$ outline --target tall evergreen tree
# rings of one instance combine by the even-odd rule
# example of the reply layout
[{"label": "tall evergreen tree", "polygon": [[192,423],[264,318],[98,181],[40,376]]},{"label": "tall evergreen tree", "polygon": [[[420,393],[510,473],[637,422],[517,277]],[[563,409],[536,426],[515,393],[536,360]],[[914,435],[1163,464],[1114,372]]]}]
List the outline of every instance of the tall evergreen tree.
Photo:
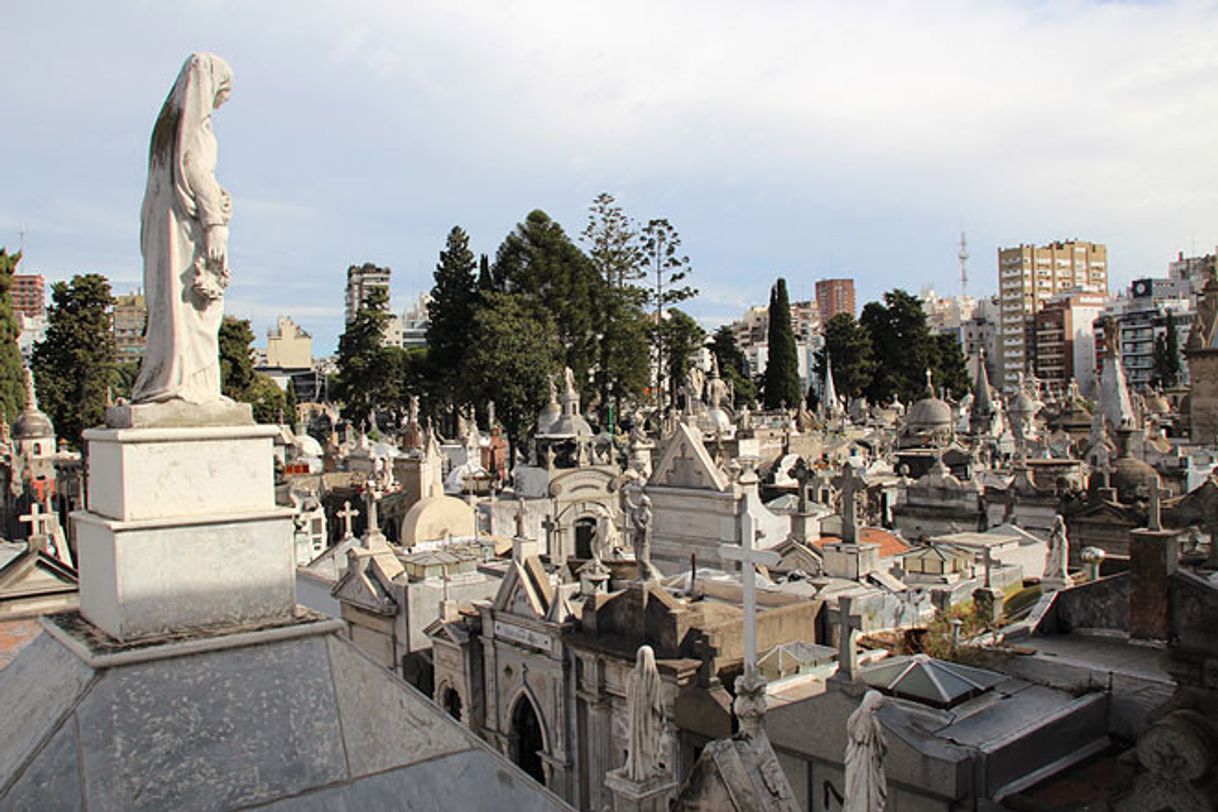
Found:
[{"label": "tall evergreen tree", "polygon": [[601,293],[600,280],[590,261],[567,236],[560,225],[542,211],[534,210],[504,240],[497,252],[491,275],[499,289],[519,296],[522,303],[530,307],[538,319],[547,315],[551,318],[564,353],[564,363],[573,370],[577,382],[583,387],[596,361],[595,314]]},{"label": "tall evergreen tree", "polygon": [[766,409],[795,408],[801,403],[802,395],[799,374],[797,347],[791,323],[789,299],[785,279],[779,278],[771,290],[768,314],[768,359],[764,377],[763,400]]},{"label": "tall evergreen tree", "polygon": [[757,396],[756,385],[750,374],[746,357],[740,349],[730,326],[722,325],[714,332],[710,348],[718,363],[721,377],[732,385],[735,395],[735,400],[732,406],[738,408],[747,404],[754,404]]},{"label": "tall evergreen tree", "polygon": [[869,302],[863,309],[859,322],[867,332],[871,343],[875,367],[871,382],[865,387],[865,395],[873,402],[888,402],[895,394],[907,402],[920,398],[925,389],[925,371],[934,365],[938,351],[935,340],[927,325],[920,300],[903,290],[895,289],[884,294],[883,302]]},{"label": "tall evergreen tree", "polygon": [[460,404],[468,399],[467,388],[463,378],[470,337],[470,326],[477,299],[475,268],[475,258],[469,247],[469,236],[458,226],[454,226],[448,235],[445,248],[440,254],[434,275],[434,282],[428,307],[429,324],[427,330],[428,359],[432,370],[432,392],[441,399]]},{"label": "tall evergreen tree", "polygon": [[1153,354],[1152,381],[1154,385],[1165,389],[1178,386],[1181,375],[1181,370],[1178,335],[1174,313],[1168,308],[1164,322],[1165,326],[1164,333],[1156,338]]},{"label": "tall evergreen tree", "polygon": [[938,387],[945,389],[955,397],[961,397],[971,391],[973,383],[961,345],[956,336],[950,333],[937,333],[932,335],[932,354],[930,366],[933,372],[933,379]]},{"label": "tall evergreen tree", "polygon": [[390,318],[388,311],[388,295],[383,289],[374,289],[339,339],[338,356],[338,372],[330,391],[331,396],[343,403],[342,416],[356,424],[361,424],[368,419],[373,409],[390,404],[386,399],[386,393],[394,390],[393,382],[396,376],[392,355],[384,345],[385,332]]},{"label": "tall evergreen tree", "polygon": [[75,275],[69,282],[57,282],[52,287],[52,302],[47,314],[47,330],[45,340],[36,346],[31,363],[35,376],[40,406],[51,418],[59,435],[80,449],[82,430],[103,422],[108,389],[114,375],[115,348],[111,322],[113,299],[108,281],[100,274]]},{"label": "tall evergreen tree", "polygon": [[640,235],[648,282],[645,304],[653,317],[652,350],[657,377],[656,394],[658,405],[664,407],[664,388],[663,371],[671,366],[666,360],[665,330],[663,324],[665,312],[672,306],[697,295],[697,289],[683,283],[693,271],[689,258],[680,252],[681,242],[679,234],[666,218],[651,219],[643,228]]},{"label": "tall evergreen tree", "polygon": [[835,389],[838,394],[851,398],[859,396],[872,378],[874,367],[870,337],[866,330],[862,328],[851,313],[845,312],[836,315],[824,325],[824,348],[817,353],[816,366],[816,376],[818,381],[824,380],[826,354],[831,360]]},{"label": "tall evergreen tree", "polygon": [[12,296],[13,276],[22,257],[21,251],[11,255],[0,246],[0,408],[6,421],[10,424],[25,405],[25,388],[24,367],[17,341],[20,334],[20,326],[13,309]]},{"label": "tall evergreen tree", "polygon": [[669,391],[676,393],[684,383],[690,368],[691,361],[705,343],[705,331],[693,318],[678,308],[670,308],[661,324],[662,337],[663,343],[666,348],[665,361],[666,384]]},{"label": "tall evergreen tree", "polygon": [[538,412],[547,401],[549,376],[557,372],[561,365],[562,349],[556,338],[556,330],[546,313],[538,315],[535,306],[520,295],[493,291],[486,294],[486,304],[475,312],[472,327],[473,340],[467,358],[471,379],[479,383],[479,397],[484,400],[495,400],[497,418],[504,426],[513,453],[526,439]]},{"label": "tall evergreen tree", "polygon": [[594,378],[602,403],[608,405],[612,399],[616,414],[620,414],[622,397],[633,399],[639,397],[648,383],[649,359],[645,350],[648,334],[648,322],[641,306],[647,294],[638,284],[644,275],[642,250],[635,225],[609,193],[601,193],[590,206],[588,223],[581,235],[591,264],[600,276],[602,294],[594,327],[599,340]]}]

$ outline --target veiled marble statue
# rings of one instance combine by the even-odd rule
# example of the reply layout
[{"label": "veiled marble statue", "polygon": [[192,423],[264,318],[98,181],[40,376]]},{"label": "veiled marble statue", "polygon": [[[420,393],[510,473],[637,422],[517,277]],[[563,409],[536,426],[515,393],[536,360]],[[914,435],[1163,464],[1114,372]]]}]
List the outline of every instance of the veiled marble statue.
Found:
[{"label": "veiled marble statue", "polygon": [[1055,520],[1048,542],[1043,577],[1063,580],[1067,578],[1067,564],[1069,556],[1069,542],[1066,524],[1062,516],[1058,515]]},{"label": "veiled marble statue", "polygon": [[882,726],[876,714],[883,701],[883,695],[874,690],[867,690],[859,706],[847,719],[847,744],[845,756],[845,797],[842,812],[881,812],[886,804],[887,788],[883,765],[883,759],[887,746]]},{"label": "veiled marble statue", "polygon": [[233,72],[224,60],[211,53],[194,53],[186,60],[159,114],[151,138],[147,183],[141,216],[141,247],[144,264],[144,285],[148,310],[146,353],[131,397],[135,404],[177,401],[199,404],[221,401],[218,333],[223,316],[223,293],[229,279],[227,248],[232,199],[216,180],[217,142],[212,129],[212,114],[230,97]]},{"label": "veiled marble statue", "polygon": [[629,742],[625,772],[630,779],[637,782],[645,782],[663,770],[662,736],[665,716],[660,677],[656,666],[653,649],[644,644],[637,649],[635,667],[628,678],[627,695],[629,726]]}]

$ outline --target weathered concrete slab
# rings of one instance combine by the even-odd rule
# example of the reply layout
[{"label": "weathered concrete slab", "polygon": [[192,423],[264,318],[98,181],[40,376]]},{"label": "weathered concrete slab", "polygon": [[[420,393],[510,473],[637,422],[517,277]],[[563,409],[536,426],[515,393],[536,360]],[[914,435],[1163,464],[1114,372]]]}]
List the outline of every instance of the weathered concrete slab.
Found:
[{"label": "weathered concrete slab", "polygon": [[260,808],[282,812],[363,812],[370,809],[447,809],[474,812],[481,810],[560,810],[570,809],[554,796],[540,792],[527,778],[510,770],[491,754],[479,749],[460,752],[418,764],[362,778],[352,783],[281,801]]},{"label": "weathered concrete slab", "polygon": [[92,808],[136,810],[186,810],[228,808],[261,802],[347,778],[325,640],[307,638],[133,665],[108,671],[78,707],[84,774]]},{"label": "weathered concrete slab", "polygon": [[83,804],[78,765],[78,746],[75,721],[70,717],[23,773],[15,784],[0,800],[0,812],[40,812],[45,809],[60,812],[72,812],[83,809]]},{"label": "weathered concrete slab", "polygon": [[87,686],[94,672],[74,654],[46,633],[29,644],[13,662],[0,673],[0,695],[4,704],[0,719],[0,788],[8,785],[21,765],[51,733],[59,721],[69,710]]},{"label": "weathered concrete slab", "polygon": [[475,747],[472,734],[468,737],[439,708],[389,672],[370,661],[349,642],[332,635],[327,640],[332,666],[343,735],[353,777],[365,775]]}]

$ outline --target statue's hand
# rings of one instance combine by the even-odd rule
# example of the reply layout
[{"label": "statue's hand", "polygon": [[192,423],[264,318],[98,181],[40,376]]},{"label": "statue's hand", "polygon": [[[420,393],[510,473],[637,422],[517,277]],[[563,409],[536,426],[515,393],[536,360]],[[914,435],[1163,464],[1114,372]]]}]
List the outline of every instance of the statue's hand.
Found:
[{"label": "statue's hand", "polygon": [[205,234],[205,248],[208,261],[223,271],[227,271],[227,255],[228,227],[224,225],[214,225],[207,228]]}]

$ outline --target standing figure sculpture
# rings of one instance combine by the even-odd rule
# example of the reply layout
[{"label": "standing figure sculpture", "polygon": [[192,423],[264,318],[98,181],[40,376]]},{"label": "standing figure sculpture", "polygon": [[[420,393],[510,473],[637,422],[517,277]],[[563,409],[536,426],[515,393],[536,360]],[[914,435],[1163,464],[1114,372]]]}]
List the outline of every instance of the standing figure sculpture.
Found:
[{"label": "standing figure sculpture", "polygon": [[881,812],[886,804],[887,788],[883,765],[883,759],[887,746],[882,726],[876,714],[883,701],[883,695],[874,690],[868,690],[864,695],[859,707],[847,718],[847,744],[844,761],[845,771],[845,797],[842,812]]},{"label": "standing figure sculpture", "polygon": [[1054,525],[1048,540],[1048,547],[1043,574],[1044,578],[1058,579],[1064,581],[1068,576],[1067,566],[1069,554],[1069,543],[1066,525],[1063,518],[1060,514],[1056,517]]},{"label": "standing figure sculpture", "polygon": [[637,782],[644,782],[664,770],[662,747],[662,736],[665,719],[660,677],[657,669],[653,649],[644,644],[637,649],[636,664],[627,681],[627,696],[629,727],[629,742],[625,772],[630,779]]},{"label": "standing figure sculpture", "polygon": [[152,134],[147,184],[141,215],[141,248],[144,264],[144,285],[148,308],[146,350],[131,398],[136,404],[180,400],[197,404],[222,400],[218,334],[223,316],[223,292],[229,281],[227,248],[232,199],[215,178],[217,144],[212,128],[212,113],[230,97],[233,73],[225,61],[214,54],[198,53],[189,56],[160,112]]},{"label": "standing figure sculpture", "polygon": [[[633,529],[632,543],[638,570],[638,578],[642,581],[655,581],[658,577],[650,558],[653,524],[653,511],[650,497],[637,485],[630,485],[623,488],[623,505],[628,514]],[[640,494],[637,502],[631,499],[629,491],[634,491]]]}]

